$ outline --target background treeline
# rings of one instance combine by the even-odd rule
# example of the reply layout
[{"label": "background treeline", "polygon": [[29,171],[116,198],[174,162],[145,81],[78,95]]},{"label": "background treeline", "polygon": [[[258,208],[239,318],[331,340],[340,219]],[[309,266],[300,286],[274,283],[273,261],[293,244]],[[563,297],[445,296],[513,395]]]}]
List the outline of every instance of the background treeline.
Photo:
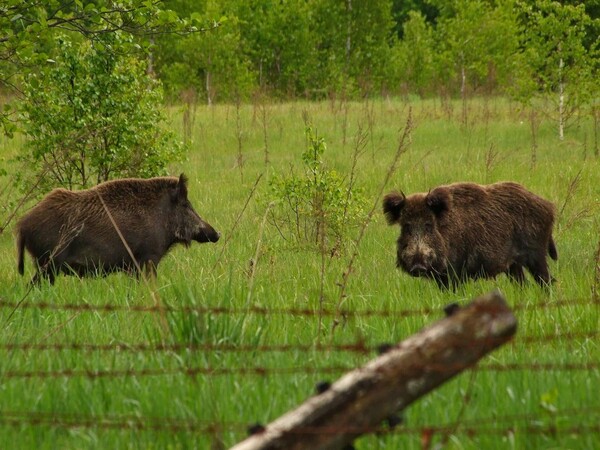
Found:
[{"label": "background treeline", "polygon": [[448,0],[212,0],[200,2],[191,0],[169,0],[164,4],[182,16],[225,17],[220,27],[212,32],[189,35],[161,35],[154,40],[153,69],[163,82],[169,98],[176,102],[183,91],[190,96],[190,88],[206,103],[244,99],[259,92],[284,99],[297,98],[318,99],[335,96],[349,98],[371,95],[465,96],[472,94],[509,94],[526,100],[541,92],[569,91],[580,103],[586,101],[597,82],[600,1],[579,1]]},{"label": "background treeline", "polygon": [[461,121],[467,125],[467,100],[472,97],[496,95],[512,98],[528,113],[533,135],[541,115],[555,123],[559,138],[582,117],[592,118],[594,143],[600,134],[600,0],[559,2],[547,0],[213,0],[117,1],[5,0],[0,8],[0,109],[0,127],[9,137],[18,132],[25,137],[23,148],[14,158],[22,165],[14,170],[16,183],[27,191],[61,185],[69,188],[86,187],[111,178],[127,176],[150,176],[167,172],[167,164],[181,159],[185,150],[164,124],[164,101],[185,104],[184,127],[189,130],[196,104],[235,103],[302,99],[343,101],[377,97],[463,99]]}]

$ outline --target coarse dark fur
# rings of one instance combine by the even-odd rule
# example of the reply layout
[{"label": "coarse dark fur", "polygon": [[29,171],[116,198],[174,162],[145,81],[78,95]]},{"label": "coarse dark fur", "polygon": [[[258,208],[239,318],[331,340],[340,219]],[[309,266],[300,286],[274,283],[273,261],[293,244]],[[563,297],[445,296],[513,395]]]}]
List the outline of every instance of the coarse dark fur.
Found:
[{"label": "coarse dark fur", "polygon": [[82,276],[121,271],[136,273],[141,268],[154,275],[158,263],[174,244],[180,243],[189,246],[193,240],[200,242],[217,242],[220,234],[210,225],[201,219],[188,200],[186,179],[183,174],[179,177],[158,177],[150,179],[122,179],[105,182],[87,190],[75,191],[56,189],[51,192],[19,220],[16,229],[19,273],[24,274],[24,248],[28,251],[36,263],[38,271],[32,282],[37,282],[42,278],[47,278],[52,284],[59,272]]},{"label": "coarse dark fur", "polygon": [[502,182],[488,185],[481,185],[473,183],[458,183],[440,186],[427,193],[418,193],[407,196],[396,192],[386,195],[383,201],[383,210],[389,224],[400,224],[401,233],[397,243],[397,265],[412,276],[434,278],[440,287],[451,287],[470,278],[493,277],[504,272],[513,280],[523,284],[525,276],[522,268],[526,267],[539,285],[546,286],[552,281],[546,259],[547,253],[552,259],[557,260],[556,247],[552,237],[555,209],[552,203],[530,192],[519,184],[512,182]]}]

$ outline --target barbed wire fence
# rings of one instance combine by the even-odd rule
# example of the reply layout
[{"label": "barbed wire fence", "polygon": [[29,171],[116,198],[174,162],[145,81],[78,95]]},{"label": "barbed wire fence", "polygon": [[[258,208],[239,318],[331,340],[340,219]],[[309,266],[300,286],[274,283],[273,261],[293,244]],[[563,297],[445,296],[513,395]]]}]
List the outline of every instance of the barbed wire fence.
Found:
[{"label": "barbed wire fence", "polygon": [[[600,425],[582,423],[573,425],[578,417],[600,416],[600,405],[560,410],[571,419],[568,425],[561,427],[536,422],[537,415],[498,414],[475,421],[460,420],[460,427],[457,423],[437,424],[424,427],[390,426],[393,420],[383,421],[378,417],[371,423],[357,424],[351,421],[327,426],[301,422],[291,431],[286,429],[278,435],[313,444],[301,448],[341,448],[361,434],[393,435],[418,435],[425,449],[432,436],[453,433],[465,434],[471,437],[481,435],[507,435],[513,431],[515,421],[523,422],[521,429],[530,434],[573,434],[600,433]],[[119,312],[127,314],[190,313],[233,316],[243,315],[304,317],[308,318],[327,317],[395,318],[440,316],[440,309],[424,308],[400,310],[379,309],[350,310],[298,308],[230,307],[215,306],[125,305],[110,303],[84,303],[16,302],[0,298],[0,311],[28,310],[102,314]],[[346,343],[279,344],[259,345],[220,343],[152,343],[148,342],[106,343],[72,342],[0,343],[0,350],[10,352],[61,352],[72,351],[89,353],[106,352],[153,353],[180,351],[241,353],[248,352],[276,353],[325,351],[366,355],[382,354],[381,358],[403,345],[389,345],[359,339]],[[200,366],[134,368],[118,369],[2,370],[0,376],[3,380],[66,379],[82,378],[91,380],[126,378],[162,377],[176,374],[189,377],[276,377],[284,375],[347,376],[351,373],[360,378],[370,373],[369,365],[358,369],[351,364],[335,364],[310,367],[301,364],[283,367],[271,367],[258,364],[234,367]],[[252,418],[248,418],[248,423],[198,420],[184,420],[179,418],[117,415],[96,416],[1,410],[0,425],[16,427],[88,428],[110,430],[159,431],[169,433],[187,432],[192,434],[213,436],[222,432],[231,432],[240,435],[246,434]],[[483,361],[475,365],[477,372],[590,372],[600,370],[600,361],[566,362],[495,362]],[[599,330],[519,335],[516,339],[507,338],[503,345],[574,345],[578,342],[598,339]],[[511,312],[581,307],[599,308],[600,299],[594,296],[590,298],[552,300],[527,305],[515,304]],[[425,372],[449,377],[476,364],[446,361],[441,362],[430,361],[420,367]],[[238,448],[272,448],[263,442],[266,438],[273,439],[272,429],[280,427],[276,420],[272,425],[253,427],[252,443]],[[479,343],[468,338],[457,341],[446,340],[449,345],[462,345],[470,355]],[[313,439],[335,442],[332,446],[318,446]],[[308,400],[312,400],[338,390],[330,388]],[[357,403],[355,398],[349,403],[356,413]],[[340,445],[340,436],[345,436],[349,439]]]}]

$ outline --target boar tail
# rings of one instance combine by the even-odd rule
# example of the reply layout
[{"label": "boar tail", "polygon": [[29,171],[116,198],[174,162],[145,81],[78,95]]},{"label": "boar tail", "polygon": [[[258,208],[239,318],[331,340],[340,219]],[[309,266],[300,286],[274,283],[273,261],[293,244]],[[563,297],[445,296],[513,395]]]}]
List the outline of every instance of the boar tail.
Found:
[{"label": "boar tail", "polygon": [[20,275],[24,275],[24,254],[25,240],[22,233],[19,233],[17,242],[18,258],[18,271]]},{"label": "boar tail", "polygon": [[550,240],[548,246],[548,252],[551,258],[556,261],[558,258],[558,256],[556,246],[554,241],[552,237],[550,237]]}]

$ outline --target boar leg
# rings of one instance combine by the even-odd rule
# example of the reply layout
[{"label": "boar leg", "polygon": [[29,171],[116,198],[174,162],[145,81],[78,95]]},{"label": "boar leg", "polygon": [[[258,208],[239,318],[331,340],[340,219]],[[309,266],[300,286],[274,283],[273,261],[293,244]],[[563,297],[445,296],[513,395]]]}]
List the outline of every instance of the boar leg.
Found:
[{"label": "boar leg", "polygon": [[46,257],[41,257],[36,259],[37,270],[36,274],[32,278],[30,282],[33,285],[39,286],[43,279],[47,279],[52,286],[55,281],[56,272],[54,262],[50,259]]},{"label": "boar leg", "polygon": [[536,282],[542,287],[549,286],[552,280],[551,276],[550,276],[546,259],[545,253],[538,256],[528,263],[527,267],[530,272],[533,276]]},{"label": "boar leg", "polygon": [[512,263],[514,264],[511,264],[507,272],[506,272],[511,281],[514,281],[521,285],[523,285],[525,280],[525,276],[522,265],[521,265],[517,263]]},{"label": "boar leg", "polygon": [[37,286],[41,285],[42,279],[47,279],[51,285],[54,285],[56,275],[54,271],[50,269],[46,268],[40,268],[32,278],[30,282],[31,285]]},{"label": "boar leg", "polygon": [[40,285],[42,276],[40,271],[37,271],[33,277],[32,278],[30,282],[31,285],[36,287]]},{"label": "boar leg", "polygon": [[[450,285],[450,280],[447,274],[436,274],[435,273],[434,278],[437,284],[440,289],[449,290],[451,286]],[[456,287],[452,284],[452,291]]]}]

